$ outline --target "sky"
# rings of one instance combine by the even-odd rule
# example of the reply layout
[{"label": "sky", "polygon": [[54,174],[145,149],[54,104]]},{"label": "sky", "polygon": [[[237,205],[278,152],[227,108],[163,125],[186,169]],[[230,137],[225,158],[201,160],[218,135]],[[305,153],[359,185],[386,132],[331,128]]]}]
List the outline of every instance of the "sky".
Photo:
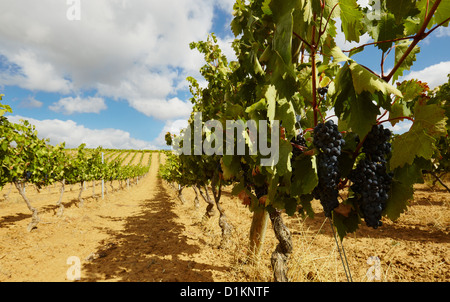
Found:
[{"label": "sky", "polygon": [[[229,59],[235,58],[231,46],[234,37],[230,29],[234,0],[67,0],[1,0],[0,5],[0,94],[4,94],[2,103],[10,105],[14,111],[8,117],[13,123],[25,118],[36,126],[40,137],[49,138],[52,145],[65,141],[66,147],[73,148],[85,142],[88,148],[151,149],[167,148],[163,137],[167,131],[176,132],[185,126],[192,107],[187,79],[190,75],[202,82],[199,70],[204,62],[198,51],[189,49],[189,42],[206,40],[209,33],[214,32],[218,38],[220,46]],[[411,71],[407,71],[400,80],[414,78],[427,82],[433,88],[447,81],[447,75],[450,71],[450,28],[438,29],[419,45],[421,50]],[[366,47],[364,55],[356,54],[354,60],[380,73],[380,52],[374,47]],[[336,41],[342,49],[347,50],[358,44],[345,42],[341,32]],[[408,124],[397,124],[395,131],[407,130]],[[361,36],[360,44],[370,42],[369,36]],[[360,0],[362,5],[368,0]],[[389,68],[389,60],[384,69]]]}]

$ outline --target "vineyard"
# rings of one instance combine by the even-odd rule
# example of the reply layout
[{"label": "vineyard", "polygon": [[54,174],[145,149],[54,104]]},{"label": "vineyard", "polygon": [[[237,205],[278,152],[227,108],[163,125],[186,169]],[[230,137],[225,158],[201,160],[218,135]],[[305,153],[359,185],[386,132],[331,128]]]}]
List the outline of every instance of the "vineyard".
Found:
[{"label": "vineyard", "polygon": [[[2,197],[10,190],[8,185],[1,191],[0,208],[0,237],[2,241],[0,252],[0,281],[67,281],[68,257],[76,256],[81,259],[81,281],[129,281],[133,282],[150,281],[185,281],[189,282],[210,281],[240,282],[273,280],[269,254],[276,248],[277,240],[272,232],[268,232],[260,257],[260,262],[249,262],[248,239],[247,231],[251,224],[252,216],[240,199],[231,195],[231,188],[224,188],[223,205],[233,228],[229,249],[220,249],[221,235],[217,214],[205,222],[204,215],[207,204],[200,199],[199,208],[195,207],[195,191],[189,187],[182,192],[186,203],[181,203],[175,190],[157,177],[160,156],[164,159],[164,154],[152,153],[149,173],[138,182],[128,188],[120,189],[119,181],[113,181],[114,190],[101,199],[97,182],[94,196],[90,186],[83,192],[84,206],[78,207],[79,184],[68,186],[62,202],[66,209],[62,217],[55,215],[58,208],[54,202],[59,199],[59,188],[52,186],[39,190],[28,188],[30,199],[39,210],[41,221],[35,230],[27,233],[26,228],[31,217],[20,195],[12,190],[6,200]],[[418,187],[408,212],[395,223],[387,221],[382,231],[364,227],[345,239],[345,247],[354,281],[370,281],[366,274],[371,265],[366,262],[372,256],[380,257],[381,281],[449,281],[449,236],[450,194],[430,182]],[[293,281],[347,281],[345,276],[331,230],[323,215],[318,214],[314,219],[303,219],[299,216],[282,215],[291,231],[295,247],[289,265],[289,278]],[[316,202],[313,207],[320,212],[320,203]],[[150,158],[150,153],[146,153],[145,160]]]},{"label": "vineyard", "polygon": [[[76,149],[65,149],[64,143],[54,146],[39,137],[27,120],[15,125],[8,120],[9,106],[0,104],[1,209],[0,222],[0,280],[70,281],[70,272],[77,271],[81,281],[441,281],[450,281],[450,191],[449,187],[450,157],[450,75],[442,75],[448,81],[432,90],[427,83],[415,79],[398,81],[417,61],[421,43],[437,29],[450,25],[450,2],[438,0],[402,1],[383,1],[381,7],[363,8],[354,0],[263,0],[246,1],[236,0],[230,26],[235,36],[232,47],[238,60],[229,62],[212,32],[204,41],[191,42],[190,49],[203,55],[205,65],[199,70],[205,82],[188,77],[192,108],[187,127],[176,133],[166,132],[165,139],[169,150],[152,151],[87,149],[83,143]],[[347,42],[358,42],[364,33],[374,41],[345,50],[337,46],[337,19],[341,20],[341,29]],[[357,61],[370,47],[379,52],[380,70],[372,70]],[[410,123],[406,132],[394,133],[393,128],[400,123]],[[67,259],[75,259],[75,269]]]}]

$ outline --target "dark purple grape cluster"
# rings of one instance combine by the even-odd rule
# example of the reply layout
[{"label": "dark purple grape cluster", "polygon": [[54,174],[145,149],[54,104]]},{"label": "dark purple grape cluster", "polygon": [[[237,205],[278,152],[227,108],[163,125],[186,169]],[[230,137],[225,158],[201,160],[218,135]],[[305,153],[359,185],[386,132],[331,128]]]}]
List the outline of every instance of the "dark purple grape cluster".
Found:
[{"label": "dark purple grape cluster", "polygon": [[317,90],[320,95],[323,96],[328,92],[328,85],[324,87],[319,87]]},{"label": "dark purple grape cluster", "polygon": [[255,186],[255,194],[258,199],[262,197],[263,196],[268,194],[268,187],[267,185],[263,185],[261,186]]},{"label": "dark purple grape cluster", "polygon": [[386,162],[386,155],[390,153],[391,149],[390,139],[392,134],[390,130],[385,128],[381,125],[375,125],[371,130],[363,143],[363,152],[370,157],[373,162]]},{"label": "dark purple grape cluster", "polygon": [[24,176],[27,181],[31,178],[32,174],[30,171],[25,171],[24,174]]},{"label": "dark purple grape cluster", "polygon": [[291,142],[293,145],[294,143],[292,152],[293,154],[291,158],[291,165],[299,155],[303,153],[302,150],[297,147],[298,146],[303,147],[307,147],[305,138],[300,134],[299,134],[291,139]]},{"label": "dark purple grape cluster", "polygon": [[345,141],[339,131],[337,125],[331,120],[326,121],[328,122],[318,124],[314,130],[314,137],[313,142],[315,146],[319,151],[317,158],[317,163],[319,183],[313,191],[314,198],[319,199],[324,209],[325,215],[327,217],[331,217],[331,211],[339,205],[338,198],[338,187],[340,176],[338,165],[338,158],[341,153],[341,149],[344,145]]},{"label": "dark purple grape cluster", "polygon": [[351,187],[352,191],[356,194],[358,204],[367,226],[376,228],[382,225],[381,219],[382,211],[384,210],[390,189],[393,174],[387,172],[386,165],[386,156],[391,152],[391,145],[389,141],[391,134],[390,130],[384,129],[382,125],[375,125],[367,136],[363,144],[363,151],[365,154],[365,158],[360,160],[354,170],[350,173],[349,178],[353,183]]}]

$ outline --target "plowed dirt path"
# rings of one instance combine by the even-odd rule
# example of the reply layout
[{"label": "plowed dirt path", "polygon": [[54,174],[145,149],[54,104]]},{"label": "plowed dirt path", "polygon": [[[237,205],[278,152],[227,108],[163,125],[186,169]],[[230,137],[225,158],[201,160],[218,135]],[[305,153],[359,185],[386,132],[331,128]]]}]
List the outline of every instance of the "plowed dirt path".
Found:
[{"label": "plowed dirt path", "polygon": [[[84,207],[78,208],[76,198],[78,190],[65,192],[63,202],[66,207],[62,218],[55,216],[56,207],[48,201],[58,199],[58,193],[47,194],[47,198],[36,198],[41,194],[45,194],[45,189],[39,194],[30,193],[31,200],[39,200],[32,204],[38,208],[41,221],[33,231],[27,233],[26,228],[31,216],[23,201],[12,193],[7,201],[0,201],[0,281],[68,281],[67,272],[75,262],[66,263],[70,256],[79,257],[81,264],[81,281],[214,281],[213,271],[220,271],[226,268],[214,264],[211,258],[202,253],[202,247],[188,242],[182,234],[185,226],[175,221],[177,217],[173,210],[176,203],[157,177],[159,162],[158,153],[153,153],[150,171],[137,185],[108,194],[105,199],[85,197]],[[69,274],[69,280],[74,275]],[[86,195],[92,194],[87,190]]]}]

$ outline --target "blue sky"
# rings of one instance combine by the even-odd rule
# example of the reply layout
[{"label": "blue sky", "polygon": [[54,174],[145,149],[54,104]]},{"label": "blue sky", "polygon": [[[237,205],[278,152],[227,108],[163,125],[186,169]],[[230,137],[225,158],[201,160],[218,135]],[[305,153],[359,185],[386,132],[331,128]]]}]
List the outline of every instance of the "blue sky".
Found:
[{"label": "blue sky", "polygon": [[[80,0],[80,20],[68,21],[67,12],[74,7],[61,0],[16,0],[0,2],[0,93],[5,94],[3,102],[10,105],[14,112],[9,116],[14,122],[23,117],[35,125],[40,135],[50,139],[53,144],[65,141],[67,147],[75,147],[84,142],[90,147],[145,149],[165,148],[164,135],[167,131],[176,131],[182,127],[191,110],[190,98],[186,76],[192,76],[201,80],[198,70],[204,64],[201,55],[187,45],[193,41],[205,40],[209,32],[215,32],[224,51],[229,57],[233,56],[230,44],[234,37],[229,28],[234,0],[100,0],[92,1]],[[432,87],[443,83],[450,72],[450,32],[448,28],[434,32],[426,41],[420,43],[421,51],[411,72],[405,72],[404,78],[413,77],[429,82]],[[379,73],[380,52],[373,47],[367,47],[363,55],[354,56],[356,60]],[[343,42],[342,35],[337,44],[344,49],[349,49],[353,46]],[[361,43],[369,42],[368,37],[361,37]]]}]

